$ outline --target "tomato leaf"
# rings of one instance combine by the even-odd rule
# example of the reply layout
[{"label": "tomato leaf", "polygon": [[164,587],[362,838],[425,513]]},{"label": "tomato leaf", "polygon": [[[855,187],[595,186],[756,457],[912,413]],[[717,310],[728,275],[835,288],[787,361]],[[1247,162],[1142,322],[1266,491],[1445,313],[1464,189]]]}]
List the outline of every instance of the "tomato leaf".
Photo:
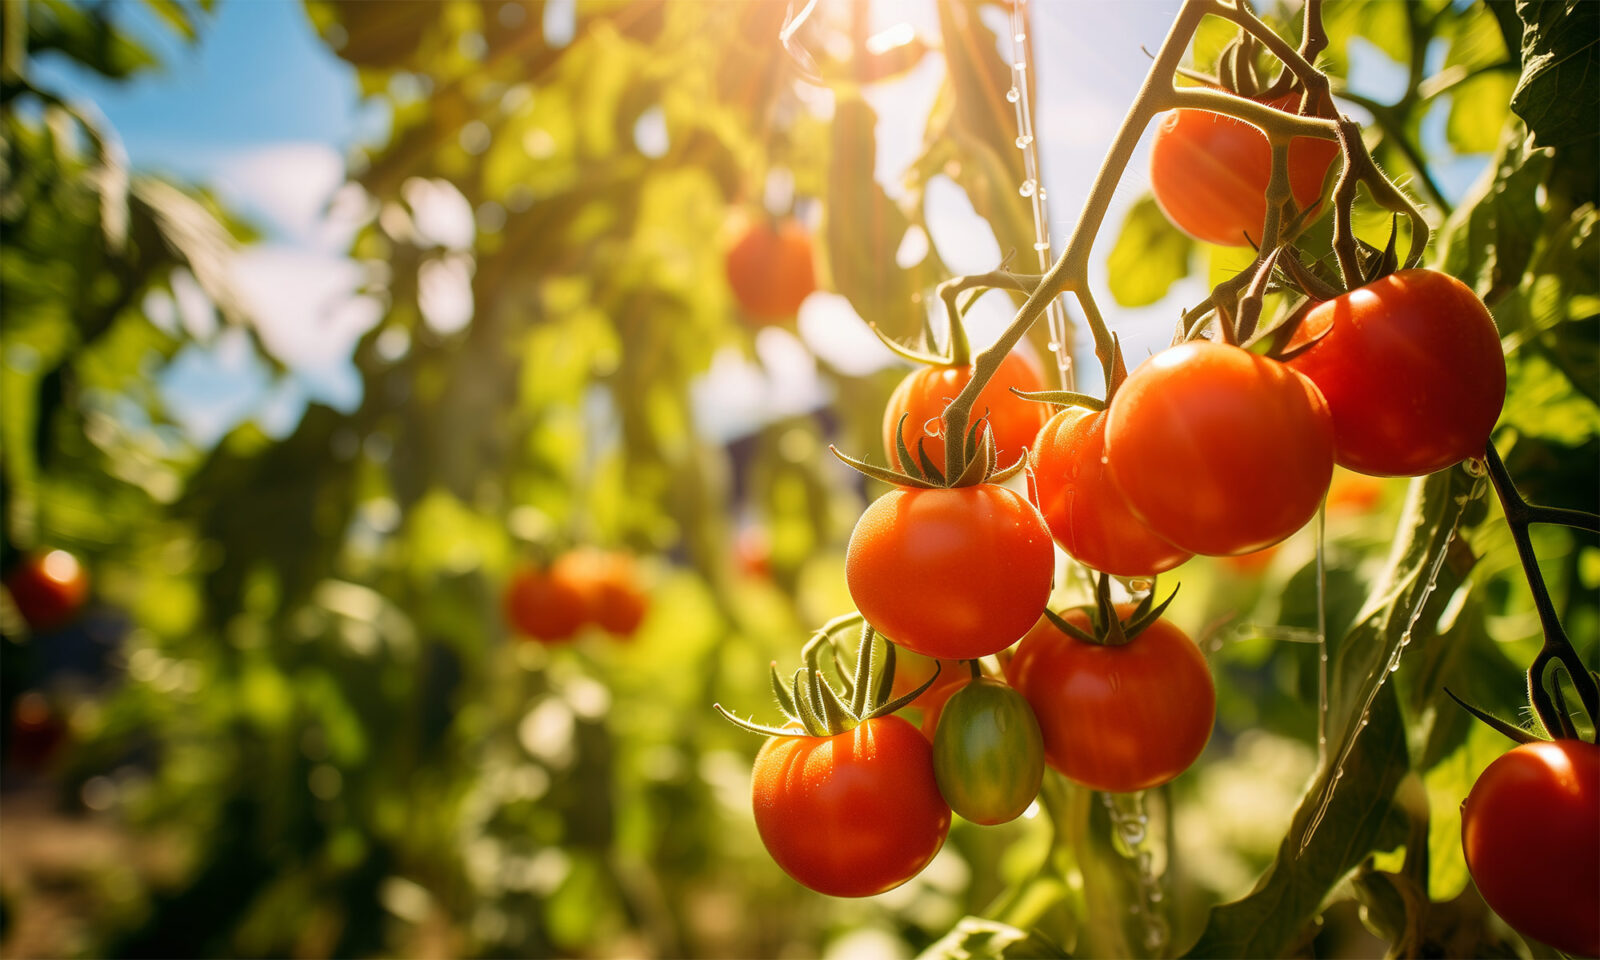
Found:
[{"label": "tomato leaf", "polygon": [[1107,261],[1108,283],[1113,297],[1119,305],[1126,307],[1146,306],[1160,301],[1174,283],[1187,276],[1194,241],[1171,225],[1152,196],[1145,196],[1129,208]]},{"label": "tomato leaf", "polygon": [[1393,686],[1386,683],[1434,587],[1447,550],[1476,481],[1458,468],[1413,481],[1387,569],[1377,578],[1351,631],[1336,645],[1330,643],[1331,668],[1328,755],[1329,759],[1305,794],[1275,860],[1248,896],[1214,909],[1201,938],[1187,956],[1280,956],[1295,945],[1302,929],[1314,917],[1328,891],[1377,846],[1394,790],[1409,767],[1406,735]]},{"label": "tomato leaf", "polygon": [[1550,167],[1549,152],[1532,150],[1519,122],[1509,122],[1502,132],[1500,148],[1493,163],[1441,230],[1441,269],[1467,283],[1491,306],[1517,286],[1533,252],[1536,238],[1546,223],[1535,196]]},{"label": "tomato leaf", "polygon": [[992,920],[971,916],[967,916],[960,920],[951,931],[932,944],[918,956],[920,960],[936,960],[943,958],[958,960],[1010,960],[1018,958],[1067,958],[1068,954],[1037,931],[1027,931]]}]

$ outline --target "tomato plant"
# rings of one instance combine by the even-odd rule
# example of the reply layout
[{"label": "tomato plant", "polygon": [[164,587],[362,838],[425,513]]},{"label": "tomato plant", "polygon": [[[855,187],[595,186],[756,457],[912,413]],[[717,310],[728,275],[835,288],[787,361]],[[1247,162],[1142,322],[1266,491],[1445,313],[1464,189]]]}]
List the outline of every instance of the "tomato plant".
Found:
[{"label": "tomato plant", "polygon": [[503,599],[504,614],[508,625],[518,634],[547,642],[559,642],[571,639],[587,620],[590,610],[590,597],[584,585],[558,564],[544,569],[529,567],[514,571],[506,586]]},{"label": "tomato plant", "polygon": [[756,827],[767,850],[784,872],[811,889],[834,896],[864,898],[895,888],[922,870],[940,850],[949,828],[951,814],[935,779],[931,746],[915,727],[896,716],[871,718],[850,730],[829,737],[789,736],[769,738],[756,757],[752,782],[752,798]]},{"label": "tomato plant", "polygon": [[18,610],[34,631],[51,631],[66,625],[75,617],[87,598],[88,588],[87,576],[77,557],[66,551],[57,549],[25,557],[6,575],[4,582]]},{"label": "tomato plant", "polygon": [[[1215,715],[1215,688],[1204,655],[1183,632],[1166,620],[1156,619],[1127,643],[1114,645],[1086,642],[1064,633],[1047,619],[1041,619],[1022,641],[1005,668],[1008,680],[1033,707],[1043,734],[1045,758],[1051,767],[1078,782],[1099,790],[1127,792],[1151,788],[1174,779],[1193,763],[1209,740]],[[1093,629],[1088,613],[1080,608],[1063,614],[1064,621],[1086,631]],[[1119,617],[1133,613],[1133,605],[1118,606]]]},{"label": "tomato plant", "polygon": [[793,318],[802,303],[816,288],[813,242],[809,231],[797,220],[756,217],[745,226],[725,257],[726,274],[736,299],[748,317],[760,325]]},{"label": "tomato plant", "polygon": [[1582,740],[1564,739],[1521,744],[1492,762],[1476,780],[1462,807],[1462,838],[1465,857],[1474,881],[1489,906],[1516,930],[1573,955],[1600,956],[1600,795],[1600,747]]},{"label": "tomato plant", "polygon": [[957,688],[944,703],[938,719],[933,744],[935,774],[941,793],[955,813],[972,822],[987,825],[1007,822],[1022,814],[1038,794],[1044,770],[1043,744],[1039,724],[1029,703],[1007,684],[991,678],[978,677]]},{"label": "tomato plant", "polygon": [[575,585],[585,599],[585,620],[594,623],[613,635],[627,637],[636,632],[648,609],[649,598],[640,581],[640,575],[633,560],[626,555],[586,548],[568,552],[557,559],[552,572],[553,577]]},{"label": "tomato plant", "polygon": [[[923,367],[910,373],[897,385],[885,409],[883,419],[884,444],[892,467],[903,470],[897,448],[895,432],[904,420],[904,442],[914,457],[919,444],[937,469],[944,470],[943,415],[948,404],[972,378],[971,364]],[[973,407],[973,416],[986,419],[993,434],[1001,464],[1011,464],[1033,440],[1049,415],[1047,406],[1019,398],[1010,389],[1036,393],[1046,388],[1042,366],[1027,347],[1021,347],[1006,355],[990,382],[979,393]]]},{"label": "tomato plant", "polygon": [[853,530],[846,552],[846,582],[852,598],[867,621],[899,645],[927,656],[952,660],[986,656],[1013,644],[1036,621],[1049,596],[1055,558],[1049,533],[1039,512],[1022,496],[997,484],[981,483],[972,486],[934,489],[895,488],[869,505]]},{"label": "tomato plant", "polygon": [[1303,331],[1324,333],[1285,362],[1315,383],[1327,401],[1334,427],[1336,462],[1352,469],[1377,476],[1412,476],[1430,473],[1468,458],[1481,457],[1506,397],[1506,369],[1499,332],[1484,303],[1461,281],[1433,269],[1402,270],[1313,307],[1301,322]]},{"label": "tomato plant", "polygon": [[1112,398],[1106,429],[1105,458],[1110,475],[1135,515],[1162,537],[1182,549],[1201,554],[1230,555],[1257,551],[1290,535],[1314,515],[1329,484],[1333,467],[1333,430],[1325,401],[1310,381],[1277,362],[1235,347],[1207,342],[1190,342],[1156,354],[1134,371]]},{"label": "tomato plant", "polygon": [[1071,408],[1057,412],[1039,432],[1032,454],[1040,508],[1057,543],[1073,558],[1093,569],[1124,577],[1147,577],[1169,570],[1188,560],[1190,554],[1158,536],[1133,514],[1110,478],[1104,461],[1106,413]]},{"label": "tomato plant", "polygon": [[[1260,238],[1266,211],[1265,194],[1271,172],[1271,152],[1267,139],[1258,129],[1244,121],[1203,110],[1178,108],[1162,117],[1150,147],[1151,189],[1159,206],[1174,225],[1199,240],[1226,246],[1244,246]],[[1289,142],[1288,173],[1293,200],[1302,210],[1317,205],[1328,171],[1339,154],[1337,141],[1300,136]],[[1269,100],[1266,105],[1279,110],[1293,110],[1300,98],[1296,95]]]}]

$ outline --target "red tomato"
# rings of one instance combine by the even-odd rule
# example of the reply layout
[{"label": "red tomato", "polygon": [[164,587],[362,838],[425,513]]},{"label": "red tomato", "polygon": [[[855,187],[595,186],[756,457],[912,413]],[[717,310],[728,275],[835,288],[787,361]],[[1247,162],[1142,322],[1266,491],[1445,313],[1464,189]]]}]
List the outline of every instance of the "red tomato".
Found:
[{"label": "red tomato", "polygon": [[16,767],[22,770],[36,772],[47,768],[68,736],[69,727],[63,714],[50,703],[42,693],[30,690],[20,695],[13,706],[8,757]]},{"label": "red tomato", "polygon": [[778,865],[795,880],[818,892],[841,897],[865,897],[891,890],[920,872],[940,850],[948,830],[952,813],[937,789],[930,743],[905,720],[891,716],[867,720],[852,730],[830,737],[790,736],[769,738],[757,755],[753,769],[752,798],[756,826],[766,848]]},{"label": "red tomato", "polygon": [[1110,479],[1103,459],[1106,414],[1070,407],[1055,414],[1039,433],[1031,456],[1041,510],[1057,543],[1073,558],[1094,569],[1120,577],[1147,577],[1172,569],[1187,560],[1190,554],[1165,541],[1135,517]]},{"label": "red tomato", "polygon": [[47,632],[65,626],[76,616],[86,600],[88,591],[87,577],[77,558],[62,549],[26,557],[6,575],[4,582],[19,612],[34,631]]},{"label": "red tomato", "polygon": [[553,567],[549,569],[524,568],[513,574],[506,588],[504,599],[504,611],[508,624],[519,634],[547,642],[569,641],[583,625],[588,615],[589,601],[583,586],[566,572]]},{"label": "red tomato", "polygon": [[[1143,790],[1169,782],[1193,764],[1209,739],[1215,715],[1215,691],[1207,663],[1197,646],[1179,628],[1159,619],[1124,646],[1105,646],[1076,640],[1042,618],[1023,640],[1006,667],[1008,681],[1031,703],[1042,730],[1046,761],[1065,776],[1094,789],[1116,792]],[[1090,619],[1082,609],[1066,612],[1062,618],[1088,631]],[[1131,604],[1118,609],[1124,617],[1133,610]]]},{"label": "red tomato", "polygon": [[[895,444],[895,430],[905,415],[904,440],[914,458],[919,440],[924,440],[923,449],[941,473],[945,470],[942,413],[972,377],[971,365],[926,367],[910,372],[895,389],[886,407],[883,422],[884,440],[889,461],[895,469],[904,469]],[[1044,372],[1028,347],[1021,347],[1006,356],[972,406],[972,419],[987,417],[1002,465],[1009,465],[1030,445],[1050,414],[1047,405],[1019,398],[1010,392],[1011,386],[1028,393],[1045,390]]]},{"label": "red tomato", "polygon": [[970,671],[962,661],[947,661],[960,667],[957,669],[947,668],[941,673],[938,681],[914,701],[910,706],[920,711],[919,728],[926,739],[932,743],[945,705],[952,695],[966,686],[970,680]]},{"label": "red tomato", "polygon": [[1567,739],[1520,745],[1493,761],[1475,782],[1462,808],[1463,851],[1472,877],[1487,904],[1517,931],[1575,956],[1600,957],[1600,747],[1587,742]]},{"label": "red tomato", "polygon": [[1497,328],[1485,305],[1465,284],[1436,270],[1402,270],[1310,309],[1301,330],[1328,332],[1286,362],[1316,384],[1325,397],[1333,419],[1337,463],[1375,476],[1414,476],[1428,474],[1466,459],[1482,456],[1504,402],[1506,387],[1505,361]]},{"label": "red tomato", "polygon": [[1049,533],[1039,512],[1021,495],[992,483],[956,488],[927,490],[897,487],[867,507],[851,535],[846,554],[846,583],[859,612],[881,633],[903,647],[926,656],[948,659],[969,659],[996,653],[1023,635],[1040,616],[1050,593],[1055,558]]},{"label": "red tomato", "polygon": [[748,224],[726,256],[725,264],[727,277],[737,300],[746,314],[760,325],[793,317],[804,299],[816,289],[812,237],[799,222],[791,218],[775,222],[759,217]]},{"label": "red tomato", "polygon": [[1159,535],[1182,549],[1201,554],[1232,555],[1257,551],[1289,536],[1314,515],[1330,482],[1333,465],[1333,430],[1326,404],[1313,384],[1280,363],[1235,347],[1202,341],[1182,344],[1153,356],[1132,373],[1113,397],[1106,428],[1105,455],[1111,477],[1135,515]]},{"label": "red tomato", "polygon": [[640,584],[639,576],[632,559],[622,554],[604,552],[592,549],[581,549],[565,554],[556,561],[551,575],[577,586],[585,600],[585,618],[613,635],[630,636],[637,630],[647,611],[649,598]]},{"label": "red tomato", "polygon": [[[1157,202],[1172,224],[1197,239],[1219,245],[1246,246],[1252,238],[1260,241],[1266,212],[1265,193],[1272,173],[1270,144],[1258,129],[1242,121],[1201,110],[1182,109],[1169,112],[1160,123],[1150,148],[1151,188]],[[1326,174],[1340,151],[1336,141],[1300,136],[1291,141],[1288,156],[1290,193],[1303,210],[1319,202]],[[1292,111],[1298,107],[1298,94],[1267,102],[1274,109]]]},{"label": "red tomato", "polygon": [[904,648],[898,648],[896,652],[896,670],[893,678],[890,699],[897,699],[908,694],[938,673],[934,686],[915,701],[918,706],[938,687],[957,682],[964,683],[970,676],[970,670],[964,662],[957,660],[937,660]]}]

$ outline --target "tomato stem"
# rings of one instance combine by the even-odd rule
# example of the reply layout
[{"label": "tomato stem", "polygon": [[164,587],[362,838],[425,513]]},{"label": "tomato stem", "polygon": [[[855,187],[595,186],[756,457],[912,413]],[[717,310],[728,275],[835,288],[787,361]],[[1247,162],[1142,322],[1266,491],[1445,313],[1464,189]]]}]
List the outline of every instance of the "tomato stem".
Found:
[{"label": "tomato stem", "polygon": [[1570,519],[1578,522],[1571,525],[1594,531],[1600,524],[1600,519],[1574,511],[1532,506],[1519,494],[1496,448],[1491,441],[1486,450],[1487,469],[1515,543],[1543,630],[1544,643],[1528,668],[1528,682],[1530,701],[1541,722],[1553,736],[1560,736],[1572,728],[1563,705],[1553,700],[1544,681],[1547,668],[1557,662],[1567,673],[1592,724],[1600,726],[1600,692],[1594,678],[1573,647],[1559,619],[1532,546],[1528,528],[1535,522],[1565,523]]}]

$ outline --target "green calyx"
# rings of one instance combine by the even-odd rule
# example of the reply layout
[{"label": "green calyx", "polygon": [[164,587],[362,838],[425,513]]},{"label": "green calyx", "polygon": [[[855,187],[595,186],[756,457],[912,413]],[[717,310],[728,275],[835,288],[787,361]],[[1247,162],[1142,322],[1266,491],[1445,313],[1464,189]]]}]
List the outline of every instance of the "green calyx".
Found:
[{"label": "green calyx", "polygon": [[1121,646],[1129,643],[1148,627],[1160,618],[1176,596],[1177,586],[1159,606],[1154,603],[1155,591],[1151,590],[1126,619],[1120,617],[1111,599],[1110,590],[1111,576],[1100,572],[1097,576],[1096,603],[1084,607],[1088,612],[1092,630],[1087,631],[1069,622],[1047,608],[1045,614],[1052,624],[1064,633],[1082,642],[1105,646]]},{"label": "green calyx", "polygon": [[[917,689],[898,699],[890,699],[895,667],[895,644],[886,641],[883,666],[874,677],[873,665],[877,646],[876,631],[857,613],[836,618],[815,632],[802,649],[803,664],[786,683],[774,661],[771,666],[771,682],[778,704],[788,723],[782,726],[765,725],[736,717],[719,704],[713,705],[728,721],[750,732],[767,736],[795,736],[830,737],[843,733],[867,720],[891,714],[910,703],[932,686],[939,676],[939,670]],[[846,672],[840,663],[833,633],[859,622],[863,626],[853,672]],[[822,658],[825,652],[837,678],[838,688],[825,677]]]},{"label": "green calyx", "polygon": [[[998,461],[998,452],[987,419],[981,418],[971,424],[963,438],[963,456],[956,461],[962,468],[953,476],[947,476],[926,452],[924,439],[919,436],[914,457],[903,436],[908,414],[902,416],[895,433],[897,455],[904,470],[877,466],[849,456],[830,445],[830,451],[840,460],[864,475],[892,484],[920,489],[938,489],[970,486],[985,482],[998,483],[1010,478],[1023,469],[1027,458],[1025,449],[1013,464],[1001,467]],[[946,442],[951,443],[953,438],[947,437]]]}]

